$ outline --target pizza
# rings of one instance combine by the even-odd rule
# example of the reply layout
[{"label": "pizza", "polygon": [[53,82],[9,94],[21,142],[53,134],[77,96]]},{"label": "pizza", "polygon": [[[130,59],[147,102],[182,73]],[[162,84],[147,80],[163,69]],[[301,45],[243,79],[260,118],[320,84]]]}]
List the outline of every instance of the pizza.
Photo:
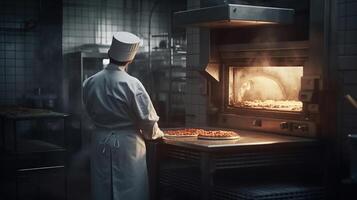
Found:
[{"label": "pizza", "polygon": [[167,136],[198,136],[199,134],[200,133],[204,131],[203,129],[188,128],[186,129],[168,130],[164,131],[166,137]]},{"label": "pizza", "polygon": [[204,131],[199,134],[200,136],[211,137],[232,137],[237,136],[237,133],[233,131],[216,130],[208,130]]},{"label": "pizza", "polygon": [[194,137],[198,136],[199,139],[203,139],[220,140],[239,139],[239,135],[235,132],[234,131],[220,130],[208,130],[193,128],[185,128],[187,129],[182,129],[168,130],[164,131],[165,135],[165,137],[169,138],[172,137]]},{"label": "pizza", "polygon": [[206,130],[204,131],[199,133],[198,138],[201,139],[235,139],[239,139],[239,135],[235,132],[234,131],[216,130]]}]

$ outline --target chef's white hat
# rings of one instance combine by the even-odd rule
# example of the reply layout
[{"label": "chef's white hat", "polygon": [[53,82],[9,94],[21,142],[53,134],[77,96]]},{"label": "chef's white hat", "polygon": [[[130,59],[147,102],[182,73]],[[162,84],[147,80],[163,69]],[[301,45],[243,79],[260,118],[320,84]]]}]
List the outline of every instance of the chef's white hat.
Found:
[{"label": "chef's white hat", "polygon": [[139,47],[140,39],[140,38],[133,34],[128,32],[118,32],[113,35],[112,43],[108,52],[109,57],[114,60],[120,62],[129,62],[133,60]]}]

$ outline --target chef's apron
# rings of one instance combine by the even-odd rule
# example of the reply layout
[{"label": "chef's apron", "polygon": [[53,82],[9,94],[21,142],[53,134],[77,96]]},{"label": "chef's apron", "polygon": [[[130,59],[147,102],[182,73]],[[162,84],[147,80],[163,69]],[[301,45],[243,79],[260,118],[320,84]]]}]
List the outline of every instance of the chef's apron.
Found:
[{"label": "chef's apron", "polygon": [[132,129],[122,129],[118,128],[112,129],[98,127],[92,134],[92,145],[91,174],[93,187],[93,199],[98,200],[147,200],[149,197],[146,158],[146,152],[145,143],[141,135],[136,131]]}]

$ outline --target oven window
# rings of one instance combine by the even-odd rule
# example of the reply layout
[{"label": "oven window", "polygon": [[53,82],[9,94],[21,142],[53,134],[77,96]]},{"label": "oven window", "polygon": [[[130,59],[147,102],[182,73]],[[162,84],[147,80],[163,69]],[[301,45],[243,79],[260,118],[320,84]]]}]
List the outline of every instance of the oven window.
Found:
[{"label": "oven window", "polygon": [[303,74],[303,66],[278,66],[280,67],[272,66],[265,67],[229,67],[229,106],[239,108],[248,108],[269,110],[298,112],[302,111],[302,102],[298,100],[298,96],[301,85],[300,81]]}]

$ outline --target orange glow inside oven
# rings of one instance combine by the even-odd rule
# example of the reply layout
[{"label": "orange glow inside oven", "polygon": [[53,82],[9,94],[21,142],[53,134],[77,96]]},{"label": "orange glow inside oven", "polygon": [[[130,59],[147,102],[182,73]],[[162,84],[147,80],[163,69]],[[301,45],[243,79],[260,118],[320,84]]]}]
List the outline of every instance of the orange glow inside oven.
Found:
[{"label": "orange glow inside oven", "polygon": [[303,66],[265,66],[263,67],[229,67],[229,105],[234,107],[243,108],[249,108],[269,110],[286,111],[301,112],[303,106],[302,102],[298,100],[298,97],[301,85],[301,78],[303,75]]}]

